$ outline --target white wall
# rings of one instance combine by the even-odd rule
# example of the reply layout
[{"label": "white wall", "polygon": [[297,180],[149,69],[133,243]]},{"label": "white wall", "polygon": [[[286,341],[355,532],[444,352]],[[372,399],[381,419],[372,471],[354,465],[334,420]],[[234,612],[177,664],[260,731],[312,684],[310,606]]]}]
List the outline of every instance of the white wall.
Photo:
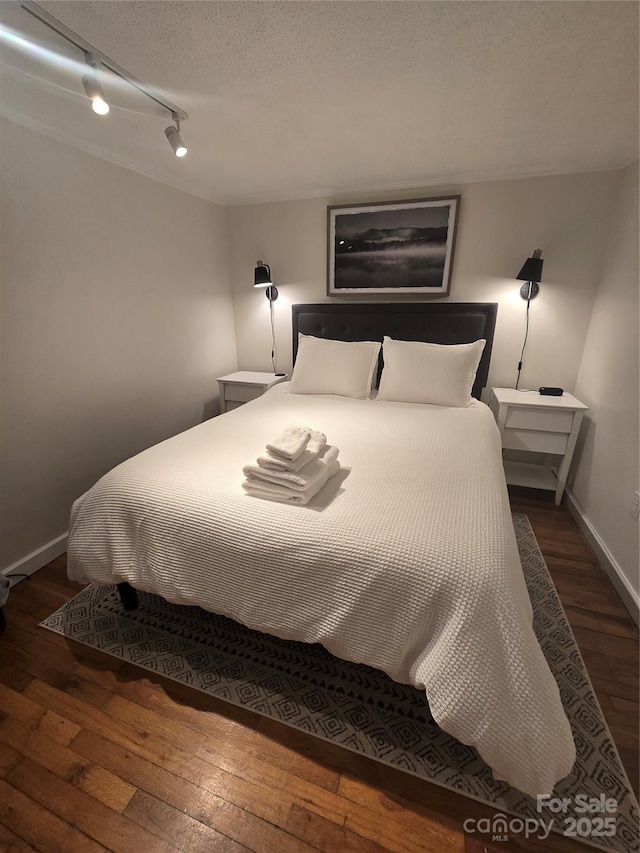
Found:
[{"label": "white wall", "polygon": [[291,303],[337,300],[326,296],[326,207],[331,204],[439,196],[460,192],[462,200],[449,301],[496,301],[499,307],[489,386],[513,386],[524,333],[525,309],[515,278],[524,260],[536,248],[542,248],[545,261],[541,293],[531,304],[531,328],[520,388],[555,385],[574,390],[598,280],[619,177],[617,171],[511,180],[493,181],[386,194],[339,196],[231,207],[229,213],[236,335],[240,368],[270,370],[270,339],[267,299],[251,286],[256,259],[269,263],[281,296],[275,304],[280,369],[291,369]]},{"label": "white wall", "polygon": [[1,359],[2,424],[1,513],[3,528],[0,568],[11,566],[66,532],[71,502],[112,466],[158,441],[194,425],[215,412],[217,403],[217,376],[236,369],[226,210],[95,158],[7,121],[1,125],[2,294]]},{"label": "white wall", "polygon": [[638,196],[639,172],[637,163],[624,171],[607,247],[602,275],[597,291],[576,389],[577,396],[590,407],[577,456],[575,475],[571,488],[580,508],[635,593],[639,593],[639,524],[631,516],[629,511],[634,492],[640,488],[639,451],[640,441],[639,402],[639,231]]}]

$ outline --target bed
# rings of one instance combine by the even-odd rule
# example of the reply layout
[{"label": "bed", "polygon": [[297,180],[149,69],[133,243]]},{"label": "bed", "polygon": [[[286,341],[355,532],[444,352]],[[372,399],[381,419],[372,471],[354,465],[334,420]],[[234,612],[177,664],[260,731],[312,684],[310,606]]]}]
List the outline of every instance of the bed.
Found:
[{"label": "bed", "polygon": [[[258,399],[156,445],[113,469],[73,504],[67,560],[71,579],[85,583],[119,584],[127,606],[135,606],[135,588],[155,593],[177,604],[195,604],[284,639],[323,644],[333,655],[381,669],[395,680],[425,690],[435,722],[459,740],[476,748],[495,776],[531,796],[547,793],[572,770],[576,750],[556,684],[532,630],[532,611],[519,560],[502,463],[499,433],[489,409],[478,399],[487,380],[496,314],[493,303],[349,304],[293,305],[294,373],[291,381],[276,385]],[[340,470],[305,507],[252,498],[242,489],[242,467],[255,460],[270,439],[288,425],[306,425],[322,431],[339,449]],[[462,406],[389,400],[393,344],[401,354],[435,343],[451,345],[445,353],[464,352],[478,340],[486,341],[474,373],[472,394]],[[294,391],[303,376],[300,345],[335,348],[385,340],[372,372],[374,391],[364,397]],[[441,347],[426,347],[427,354],[445,352]],[[339,378],[350,371],[343,358]]]}]

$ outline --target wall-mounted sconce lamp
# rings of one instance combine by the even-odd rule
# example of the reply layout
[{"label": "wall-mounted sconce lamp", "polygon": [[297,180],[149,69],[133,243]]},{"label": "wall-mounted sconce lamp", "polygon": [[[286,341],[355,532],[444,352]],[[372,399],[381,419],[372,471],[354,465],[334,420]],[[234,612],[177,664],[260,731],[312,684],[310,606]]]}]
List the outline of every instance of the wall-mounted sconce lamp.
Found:
[{"label": "wall-mounted sconce lamp", "polygon": [[518,387],[529,330],[529,321],[530,301],[537,296],[542,275],[543,262],[541,249],[536,249],[531,256],[525,262],[516,278],[524,282],[520,289],[520,296],[527,301],[525,334],[520,359],[518,365],[517,380],[514,388],[518,391]]},{"label": "wall-mounted sconce lamp", "polygon": [[541,281],[543,264],[542,253],[542,249],[536,249],[531,257],[526,260],[519,273],[516,278],[525,282],[521,287],[520,292],[521,298],[529,300],[535,298],[539,291],[539,282]]},{"label": "wall-mounted sconce lamp", "polygon": [[269,301],[271,330],[272,338],[272,349],[271,356],[273,371],[276,376],[284,376],[284,373],[278,373],[276,369],[276,345],[274,323],[274,308],[273,303],[278,297],[278,288],[273,284],[270,266],[262,261],[258,259],[254,272],[254,288],[264,287],[266,296]]},{"label": "wall-mounted sconce lamp", "polygon": [[278,292],[277,288],[272,282],[271,270],[269,265],[258,259],[254,272],[254,288],[265,287],[265,294],[271,303],[278,298]]}]

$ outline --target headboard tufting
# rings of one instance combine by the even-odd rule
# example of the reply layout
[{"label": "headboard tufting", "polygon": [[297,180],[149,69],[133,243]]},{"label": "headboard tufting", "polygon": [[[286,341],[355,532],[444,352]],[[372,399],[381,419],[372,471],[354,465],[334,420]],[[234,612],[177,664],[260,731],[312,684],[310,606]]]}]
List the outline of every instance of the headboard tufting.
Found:
[{"label": "headboard tufting", "polygon": [[318,337],[344,341],[382,340],[385,335],[398,340],[421,341],[442,344],[469,343],[482,338],[487,341],[472,390],[472,395],[478,399],[487,382],[497,311],[497,303],[447,303],[442,303],[308,304],[292,305],[293,323],[293,360],[295,364],[298,345],[298,333]]}]

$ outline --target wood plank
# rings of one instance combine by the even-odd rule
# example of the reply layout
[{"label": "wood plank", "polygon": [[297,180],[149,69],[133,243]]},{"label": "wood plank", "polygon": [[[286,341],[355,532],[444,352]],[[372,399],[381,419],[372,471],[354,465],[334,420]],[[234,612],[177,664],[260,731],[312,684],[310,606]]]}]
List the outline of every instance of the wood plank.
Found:
[{"label": "wood plank", "polygon": [[0,724],[0,742],[38,763],[52,773],[60,777],[115,811],[122,813],[135,793],[134,787],[98,765],[85,760],[74,751],[48,737],[40,731],[32,729],[18,720],[10,718]]},{"label": "wood plank", "polygon": [[[312,783],[298,774],[291,773],[281,766],[259,758],[256,754],[243,756],[242,740],[236,744],[226,746],[223,752],[211,755],[211,760],[219,764],[223,763],[229,772],[237,773],[241,778],[265,784],[271,789],[289,797],[292,801],[311,812],[343,826],[350,817],[361,825],[369,825],[377,820],[377,815],[366,806],[348,800],[338,792],[334,792]],[[354,765],[360,757],[330,744],[325,744],[318,739],[300,732],[301,739],[307,738],[311,751],[328,746],[338,760]],[[375,762],[364,760],[367,766],[372,765],[381,778],[394,773],[392,769]],[[392,844],[389,849],[397,852],[397,846]],[[203,748],[201,754],[207,754]],[[413,782],[421,782],[413,778]]]},{"label": "wood plank", "polygon": [[198,754],[217,764],[221,756],[225,755],[225,767],[232,772],[237,772],[246,766],[250,759],[254,767],[268,765],[293,776],[301,778],[327,790],[337,791],[339,784],[339,773],[325,765],[314,756],[304,754],[307,744],[322,751],[324,742],[283,724],[262,716],[259,721],[259,730],[244,731],[241,736],[232,741],[226,740],[219,735],[208,735]]},{"label": "wood plank", "polygon": [[[5,637],[0,645],[0,661],[10,661],[30,676],[30,680],[39,678],[64,691],[83,699],[99,708],[110,698],[110,692],[94,682],[75,674],[73,668],[76,658],[66,642],[50,632],[43,633],[17,646]],[[117,668],[117,661],[114,657],[113,662]],[[23,692],[26,684],[21,687]]]},{"label": "wood plank", "polygon": [[580,585],[588,584],[590,588],[597,590],[599,586],[606,587],[604,574],[601,568],[594,559],[586,561],[562,556],[555,556],[544,559],[547,565],[551,564],[552,568],[550,570],[554,576],[562,577],[566,580],[572,580]]},{"label": "wood plank", "polygon": [[[127,813],[135,814],[137,820],[147,819],[171,840],[183,837],[187,839],[186,846],[188,850],[200,850],[204,853],[220,850],[239,851],[251,850],[257,853],[313,853],[314,849],[305,842],[293,836],[280,827],[259,819],[249,811],[243,811],[230,803],[219,798],[211,798],[205,807],[198,822],[187,816],[180,816],[179,812],[147,794],[140,792],[131,803]],[[217,831],[213,832],[210,826],[215,826]]]},{"label": "wood plank", "polygon": [[9,830],[0,823],[0,850],[3,853],[30,853],[35,850],[32,846]]},{"label": "wood plank", "polygon": [[98,801],[29,758],[24,758],[7,778],[11,785],[41,805],[55,810],[55,814],[74,826],[95,842],[116,853],[129,853],[140,848],[155,853],[173,853],[174,847]]},{"label": "wood plank", "polygon": [[381,844],[395,853],[414,853],[419,849],[450,851],[464,851],[464,836],[458,823],[430,810],[415,804],[411,807],[405,806],[394,798],[363,785],[358,781],[343,775],[340,786],[340,794],[353,802],[366,806],[366,813],[361,810],[351,810],[347,816],[345,828],[363,837]]},{"label": "wood plank", "polygon": [[[405,829],[409,829],[414,837],[420,838],[420,815],[430,820],[440,817],[443,826],[449,826],[451,830],[458,829],[462,836],[462,849],[466,849],[466,837],[463,832],[463,823],[468,819],[493,818],[498,810],[453,793],[434,785],[430,786],[433,793],[420,805],[412,804],[411,800],[401,796],[392,796],[384,790],[376,790],[365,780],[355,779],[344,775],[341,784],[341,793],[356,802],[366,805],[378,819],[371,831],[376,833],[380,824],[383,828],[394,819],[400,833],[400,825],[409,850],[430,850],[445,851],[459,848],[448,846],[449,842],[445,836],[439,844],[435,838],[429,841],[433,846],[425,847],[411,846],[415,841],[407,841]],[[500,842],[499,850],[532,853],[548,853],[552,850],[556,853],[585,853],[581,842],[554,834],[549,838],[540,840],[512,834],[507,841]],[[450,815],[447,821],[442,816],[449,813],[449,809],[440,807],[441,798],[456,797],[459,805],[455,818]],[[491,837],[474,831],[473,837],[485,844],[491,842]],[[407,785],[404,790],[411,795],[411,788]],[[381,835],[377,840],[386,843]],[[353,827],[348,819],[346,825]]]},{"label": "wood plank", "polygon": [[160,739],[180,750],[190,753],[196,752],[205,740],[205,735],[181,724],[119,696],[113,696],[103,707],[104,713],[131,726],[147,734]]},{"label": "wood plank", "polygon": [[21,753],[8,745],[0,742],[0,777],[5,777],[11,769],[17,765],[21,759]]},{"label": "wood plank", "polygon": [[76,828],[11,785],[5,780],[0,780],[0,822],[17,836],[39,850],[53,853],[105,853],[105,848],[89,838]]},{"label": "wood plank", "polygon": [[365,838],[347,829],[342,825],[333,822],[294,803],[289,812],[286,825],[287,830],[292,834],[307,841],[323,853],[371,853],[389,853],[389,849],[370,839]]},{"label": "wood plank", "polygon": [[628,618],[629,614],[623,604],[613,591],[607,591],[606,593],[594,592],[585,587],[578,587],[572,580],[565,580],[560,577],[555,577],[552,572],[553,581],[563,604],[567,603],[570,607],[576,607],[603,613],[623,619]]},{"label": "wood plank", "polygon": [[[139,791],[126,809],[126,816],[138,825],[175,846],[190,853],[244,853],[248,850],[257,848],[248,848],[202,822],[196,820],[146,793]],[[281,847],[283,853],[287,848]]]},{"label": "wood plank", "polygon": [[81,727],[50,710],[46,710],[33,728],[37,731],[64,746],[68,746],[81,729]]},{"label": "wood plank", "polygon": [[16,692],[0,682],[0,711],[9,716],[24,720],[27,723],[34,724],[42,717],[45,712],[44,707],[40,704],[21,693]]},{"label": "wood plank", "polygon": [[632,701],[636,700],[638,696],[639,678],[637,670],[629,662],[622,660],[611,660],[606,655],[587,649],[582,649],[582,655],[592,682],[596,691]]},{"label": "wood plank", "polygon": [[632,788],[636,796],[636,800],[640,800],[640,767],[638,763],[638,748],[630,749],[618,744],[617,749]]},{"label": "wood plank", "polygon": [[610,635],[594,629],[573,625],[572,630],[582,654],[588,651],[596,652],[602,655],[606,655],[612,661],[624,661],[630,664],[637,673],[640,660],[640,649],[637,639]]},{"label": "wood plank", "polygon": [[37,623],[48,617],[54,611],[63,604],[65,599],[61,596],[53,602],[53,610],[51,595],[42,589],[36,584],[30,582],[16,585],[12,590],[10,598],[12,606],[12,612],[16,618],[21,614],[35,620],[36,624],[33,628],[37,628]]},{"label": "wood plank", "polygon": [[[94,672],[101,667],[108,673],[110,678],[117,679],[119,661],[87,647],[69,643],[63,638],[43,630],[41,634],[27,640],[22,645],[18,645],[4,634],[0,646],[0,663],[20,674],[21,682],[20,689],[23,693],[26,686],[36,677],[70,694],[84,699],[97,707],[101,707],[111,696],[111,691],[100,686]],[[87,671],[92,673],[93,680],[86,679],[80,674],[76,674],[75,668],[86,656],[87,662]],[[76,650],[82,650],[82,659],[76,655]],[[12,681],[7,682],[0,679],[4,683],[13,686]],[[91,659],[96,657],[98,664]]]},{"label": "wood plank", "polygon": [[621,616],[615,616],[592,611],[582,608],[569,605],[563,602],[565,612],[572,628],[582,627],[613,635],[637,640],[637,629],[627,613]]},{"label": "wood plank", "polygon": [[617,697],[607,697],[608,701],[613,708],[620,711],[638,714],[639,702]]},{"label": "wood plank", "polygon": [[[6,685],[17,692],[21,692],[32,680],[32,676],[16,666],[14,661],[8,661],[0,660],[0,682]],[[4,637],[0,646],[5,643]]]},{"label": "wood plank", "polygon": [[[356,815],[360,822],[367,825],[375,820],[375,815],[355,804],[346,802],[336,795],[269,764],[245,756],[244,767],[235,767],[250,776],[251,780],[239,778],[218,768],[203,769],[202,764],[174,750],[166,751],[161,767],[149,765],[143,758],[99,739],[84,730],[74,741],[73,748],[81,753],[105,764],[115,773],[125,774],[131,783],[197,818],[202,820],[202,805],[221,798],[276,825],[285,822],[290,803],[294,801],[324,817],[331,816],[338,822],[344,821],[348,814]],[[208,789],[212,794],[207,795],[196,788]],[[248,843],[244,838],[240,837],[239,842]],[[237,752],[242,752],[241,742]]]},{"label": "wood plank", "polygon": [[634,712],[624,712],[609,708],[603,709],[604,716],[617,746],[635,750],[640,749],[640,716],[637,704]]},{"label": "wood plank", "polygon": [[260,721],[259,715],[246,709],[231,704],[164,677],[157,677],[132,666],[129,670],[122,670],[121,676],[114,688],[115,692],[127,699],[162,716],[207,735],[233,737],[237,730],[256,729]]},{"label": "wood plank", "polygon": [[117,719],[90,705],[36,678],[25,690],[25,695],[40,703],[83,728],[93,731],[116,743],[134,751],[138,751],[161,764],[167,752],[172,748],[165,742],[152,737],[144,730]]},{"label": "wood plank", "polygon": [[[200,774],[197,781],[175,773],[171,767],[154,765],[142,757],[91,732],[83,730],[74,741],[73,747],[78,753],[99,764],[142,791],[146,792],[175,808],[198,819],[212,799],[223,799],[245,810],[251,810],[255,815],[275,824],[284,823],[290,803],[284,792],[261,783],[248,782],[225,771],[208,768],[208,775]],[[189,767],[182,762],[180,769],[188,774]]]}]

